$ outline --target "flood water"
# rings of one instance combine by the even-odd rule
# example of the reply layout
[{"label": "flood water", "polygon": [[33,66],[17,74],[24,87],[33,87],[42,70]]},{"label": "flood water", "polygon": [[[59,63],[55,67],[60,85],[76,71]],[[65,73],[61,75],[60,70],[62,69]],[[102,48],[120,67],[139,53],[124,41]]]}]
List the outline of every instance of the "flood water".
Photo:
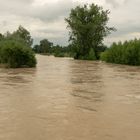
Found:
[{"label": "flood water", "polygon": [[37,55],[38,63],[37,68],[29,69],[0,69],[0,140],[140,140],[140,67],[135,67],[102,63],[102,62],[83,61],[79,61],[67,58],[55,58],[51,56],[43,56]]}]

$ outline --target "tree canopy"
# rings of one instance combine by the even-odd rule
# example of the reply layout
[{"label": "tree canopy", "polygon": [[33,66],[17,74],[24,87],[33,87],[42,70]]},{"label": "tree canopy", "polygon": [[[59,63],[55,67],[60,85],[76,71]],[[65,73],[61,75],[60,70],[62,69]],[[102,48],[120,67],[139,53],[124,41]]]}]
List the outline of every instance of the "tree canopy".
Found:
[{"label": "tree canopy", "polygon": [[50,53],[51,49],[51,48],[53,45],[54,44],[47,39],[42,39],[44,40],[41,40],[39,45],[35,45],[33,49],[36,53],[45,53],[43,54],[47,53]]},{"label": "tree canopy", "polygon": [[9,32],[7,36],[11,37],[12,39],[12,37],[17,39],[18,40],[23,40],[26,44],[27,46],[31,47],[32,43],[33,45],[33,40],[31,36],[29,31],[24,28],[24,27],[20,25],[17,30],[12,33],[11,35]]},{"label": "tree canopy", "polygon": [[[112,27],[108,27],[107,24],[109,20],[108,14],[110,13],[109,10],[103,10],[103,8],[98,6],[99,5],[92,4],[90,5],[78,6],[74,9],[72,9],[70,14],[68,18],[65,19],[68,24],[68,26],[67,26],[70,30],[70,36],[69,41],[71,41],[74,46],[75,50],[75,58],[78,59],[88,59],[89,54],[91,54],[90,50],[91,51],[95,51],[91,53],[95,55],[94,57],[93,55],[93,59],[99,59],[99,53],[102,49],[104,37],[105,37],[113,31],[116,30]],[[91,55],[90,58],[91,60]]]}]

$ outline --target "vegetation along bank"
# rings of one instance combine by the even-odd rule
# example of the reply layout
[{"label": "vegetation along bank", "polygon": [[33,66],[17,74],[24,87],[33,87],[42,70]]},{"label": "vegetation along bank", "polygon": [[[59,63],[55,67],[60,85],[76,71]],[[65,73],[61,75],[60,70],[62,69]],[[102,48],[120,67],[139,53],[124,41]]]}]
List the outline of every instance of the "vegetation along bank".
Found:
[{"label": "vegetation along bank", "polygon": [[33,40],[31,36],[29,31],[27,31],[23,26],[19,26],[18,30],[11,33],[7,32],[6,34],[0,34],[0,64],[4,65],[7,67],[15,68],[24,67],[35,67],[37,62],[36,63],[35,53],[47,55],[53,55],[57,57],[73,57],[74,59],[89,60],[100,60],[105,61],[111,63],[123,64],[132,65],[140,65],[140,40],[137,39],[118,43],[113,43],[110,47],[106,47],[103,42],[105,37],[113,31],[117,30],[113,27],[108,27],[109,16],[110,10],[104,10],[103,7],[93,4],[88,5],[78,6],[72,9],[71,10],[69,16],[65,20],[67,24],[67,28],[69,31],[69,45],[65,46],[55,45],[47,39],[42,39],[39,44],[33,45]]}]

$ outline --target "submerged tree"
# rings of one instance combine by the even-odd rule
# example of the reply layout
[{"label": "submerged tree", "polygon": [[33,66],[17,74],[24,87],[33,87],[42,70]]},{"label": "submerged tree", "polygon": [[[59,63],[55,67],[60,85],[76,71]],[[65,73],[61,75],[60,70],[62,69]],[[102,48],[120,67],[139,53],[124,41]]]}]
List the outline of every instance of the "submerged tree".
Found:
[{"label": "submerged tree", "polygon": [[36,60],[34,52],[33,52],[31,47],[32,41],[32,39],[29,32],[21,26],[20,26],[18,30],[12,33],[8,32],[7,31],[4,35],[0,34],[0,64],[4,64],[6,66],[11,68],[28,67],[35,67],[36,65]]},{"label": "submerged tree", "polygon": [[21,42],[18,41],[13,39],[5,39],[2,41],[0,41],[0,63],[5,64],[5,66],[12,68],[29,67],[35,67],[36,65],[36,60],[35,55],[31,48],[27,46]]},{"label": "submerged tree", "polygon": [[[75,58],[78,59],[88,59],[88,55],[90,54],[91,55],[90,51],[92,50],[92,53],[96,56],[93,56],[93,59],[99,59],[99,53],[101,49],[101,46],[103,46],[103,43],[104,37],[111,33],[111,31],[114,31],[115,29],[111,27],[108,27],[107,24],[109,20],[108,14],[110,13],[109,10],[103,10],[103,8],[98,6],[99,5],[92,4],[90,5],[84,5],[83,7],[79,6],[78,6],[74,9],[72,9],[70,14],[68,18],[65,19],[68,24],[68,28],[70,29],[70,36],[69,40],[72,41],[73,46],[74,44],[75,52]],[[90,55],[90,59],[92,59],[91,57]],[[94,50],[94,54],[93,52]]]}]

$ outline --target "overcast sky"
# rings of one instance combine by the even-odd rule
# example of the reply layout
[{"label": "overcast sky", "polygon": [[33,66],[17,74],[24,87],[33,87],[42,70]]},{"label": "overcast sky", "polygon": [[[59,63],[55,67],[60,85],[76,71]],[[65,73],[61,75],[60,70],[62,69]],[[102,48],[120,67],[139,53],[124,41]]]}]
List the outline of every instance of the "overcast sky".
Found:
[{"label": "overcast sky", "polygon": [[68,43],[68,31],[66,28],[66,24],[64,20],[64,18],[68,16],[71,8],[84,3],[94,3],[99,4],[99,5],[104,7],[104,9],[109,9],[111,12],[109,16],[110,16],[109,26],[114,26],[117,30],[117,31],[108,36],[105,40],[105,44],[110,44],[114,41],[122,41],[127,39],[140,38],[140,0],[0,0],[0,32],[3,33],[7,31],[11,31],[11,32],[17,29],[19,25],[21,25],[31,32],[31,34],[34,39],[36,43],[41,39],[47,38],[48,39],[56,44],[65,45]]}]

